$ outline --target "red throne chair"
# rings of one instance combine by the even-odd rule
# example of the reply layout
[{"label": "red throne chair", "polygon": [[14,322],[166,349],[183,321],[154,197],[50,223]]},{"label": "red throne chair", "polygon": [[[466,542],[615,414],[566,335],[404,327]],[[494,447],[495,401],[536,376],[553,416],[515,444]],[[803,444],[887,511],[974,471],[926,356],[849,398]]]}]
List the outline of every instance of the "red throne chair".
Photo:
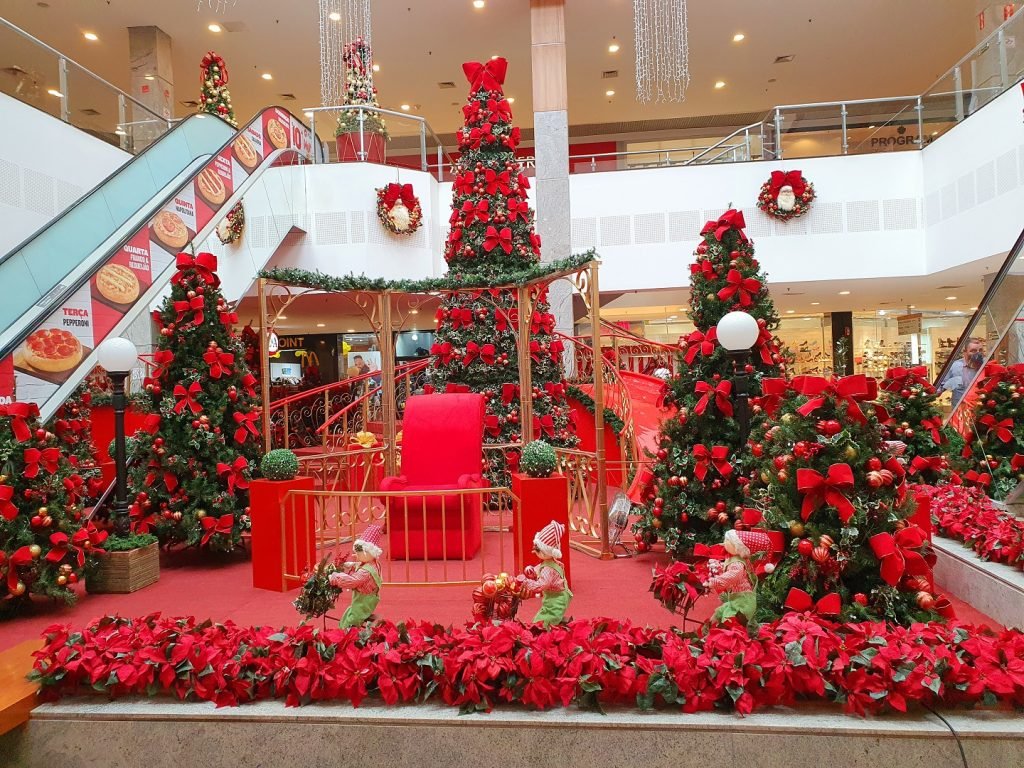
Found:
[{"label": "red throne chair", "polygon": [[401,475],[384,477],[379,485],[382,492],[405,492],[405,497],[386,497],[389,555],[393,560],[410,559],[470,559],[480,550],[482,533],[481,514],[482,494],[454,494],[420,495],[417,491],[438,491],[488,487],[488,481],[481,476],[485,402],[483,395],[467,393],[414,395],[407,400],[403,422]]}]

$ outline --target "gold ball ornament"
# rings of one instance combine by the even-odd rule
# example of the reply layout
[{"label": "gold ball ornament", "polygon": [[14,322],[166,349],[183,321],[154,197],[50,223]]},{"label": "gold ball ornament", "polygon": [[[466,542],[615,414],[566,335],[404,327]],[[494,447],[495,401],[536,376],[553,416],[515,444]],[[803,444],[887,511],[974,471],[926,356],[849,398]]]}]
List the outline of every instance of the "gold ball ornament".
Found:
[{"label": "gold ball ornament", "polygon": [[859,455],[859,452],[855,446],[851,444],[848,444],[844,452],[844,456],[848,461],[852,461],[857,459]]},{"label": "gold ball ornament", "polygon": [[67,578],[64,574],[57,577],[56,582],[59,586],[65,586],[67,583]]},{"label": "gold ball ornament", "polygon": [[789,530],[791,535],[797,538],[804,536],[805,529],[803,524],[797,521],[789,521]]},{"label": "gold ball ornament", "polygon": [[781,418],[782,423],[787,424],[791,424],[794,418],[793,413],[785,413]]},{"label": "gold ball ornament", "polygon": [[34,544],[29,547],[30,554],[33,558],[37,558],[41,555],[42,549],[38,544]]},{"label": "gold ball ornament", "polygon": [[13,590],[12,589],[12,594],[16,596],[20,596],[24,594],[26,590],[26,587],[24,583],[19,581],[16,584]]},{"label": "gold ball ornament", "polygon": [[205,517],[207,513],[204,509],[197,509],[195,514],[197,519],[201,519]]}]

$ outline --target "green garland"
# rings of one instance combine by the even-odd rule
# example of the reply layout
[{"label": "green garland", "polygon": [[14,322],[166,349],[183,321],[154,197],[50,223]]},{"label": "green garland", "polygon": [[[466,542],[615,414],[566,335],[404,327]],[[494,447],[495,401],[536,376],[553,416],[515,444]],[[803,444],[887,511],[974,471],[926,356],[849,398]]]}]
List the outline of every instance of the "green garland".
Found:
[{"label": "green garland", "polygon": [[[596,404],[591,396],[579,388],[571,385],[566,388],[567,395],[576,400],[593,415],[596,413]],[[616,439],[619,440],[626,427],[624,421],[610,409],[606,407],[604,410],[604,416],[605,424],[613,429]]]},{"label": "green garland", "polygon": [[550,275],[579,268],[597,258],[596,252],[592,249],[580,254],[575,254],[565,259],[532,265],[529,269],[499,274],[473,274],[467,273],[413,280],[390,280],[352,274],[337,276],[296,268],[274,268],[260,271],[259,277],[294,286],[330,292],[361,291],[379,292],[389,290],[407,293],[421,293],[443,290],[522,286]]}]

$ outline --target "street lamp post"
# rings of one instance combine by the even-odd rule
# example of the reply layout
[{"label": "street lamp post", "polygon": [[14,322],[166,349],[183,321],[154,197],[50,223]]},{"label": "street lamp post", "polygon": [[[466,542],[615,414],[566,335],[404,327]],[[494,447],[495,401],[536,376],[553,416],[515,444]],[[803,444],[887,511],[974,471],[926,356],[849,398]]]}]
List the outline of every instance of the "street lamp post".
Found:
[{"label": "street lamp post", "polygon": [[127,339],[118,337],[106,339],[97,347],[97,360],[100,366],[105,369],[112,381],[112,403],[115,421],[115,462],[116,476],[114,500],[110,508],[114,531],[116,536],[127,536],[130,531],[127,496],[127,475],[125,429],[125,411],[126,407],[125,386],[126,379],[138,358],[138,353],[134,344]]},{"label": "street lamp post", "polygon": [[760,330],[756,320],[748,313],[740,311],[734,311],[726,314],[717,325],[717,338],[732,360],[734,373],[733,377],[734,391],[737,403],[736,412],[740,427],[741,437],[740,446],[744,445],[749,437],[750,423],[748,376],[744,369],[750,353],[760,334]]}]

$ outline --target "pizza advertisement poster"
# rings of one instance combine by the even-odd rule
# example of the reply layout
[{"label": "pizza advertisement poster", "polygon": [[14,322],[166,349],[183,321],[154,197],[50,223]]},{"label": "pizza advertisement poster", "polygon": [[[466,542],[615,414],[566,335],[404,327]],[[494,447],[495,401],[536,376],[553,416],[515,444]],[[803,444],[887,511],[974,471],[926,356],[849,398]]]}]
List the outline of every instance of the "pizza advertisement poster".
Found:
[{"label": "pizza advertisement poster", "polygon": [[197,227],[202,230],[231,195],[233,191],[232,164],[232,150],[228,147],[219,154],[197,175],[193,185]]},{"label": "pizza advertisement poster", "polygon": [[90,282],[91,288],[94,334],[97,339],[104,338],[129,309],[136,303],[152,282],[149,234],[144,230],[138,233],[96,272]]},{"label": "pizza advertisement poster", "polygon": [[263,140],[264,158],[276,150],[284,149],[292,145],[291,136],[291,115],[285,110],[275,108],[264,111],[261,116],[263,127]]},{"label": "pizza advertisement poster", "polygon": [[155,216],[150,225],[150,231],[152,242],[173,254],[179,253],[196,234],[196,222],[195,199],[193,189],[190,187],[177,195]]},{"label": "pizza advertisement poster", "polygon": [[296,117],[290,116],[292,128],[291,146],[311,157],[313,153],[312,146],[312,134],[309,128],[305,125]]},{"label": "pizza advertisement poster", "polygon": [[237,189],[245,180],[262,162],[263,154],[263,139],[262,118],[258,117],[243,130],[231,144],[233,188]]},{"label": "pizza advertisement poster", "polygon": [[79,288],[71,298],[49,315],[25,340],[13,353],[16,392],[20,400],[42,403],[66,380],[92,350],[94,345],[93,309],[90,283]]}]

